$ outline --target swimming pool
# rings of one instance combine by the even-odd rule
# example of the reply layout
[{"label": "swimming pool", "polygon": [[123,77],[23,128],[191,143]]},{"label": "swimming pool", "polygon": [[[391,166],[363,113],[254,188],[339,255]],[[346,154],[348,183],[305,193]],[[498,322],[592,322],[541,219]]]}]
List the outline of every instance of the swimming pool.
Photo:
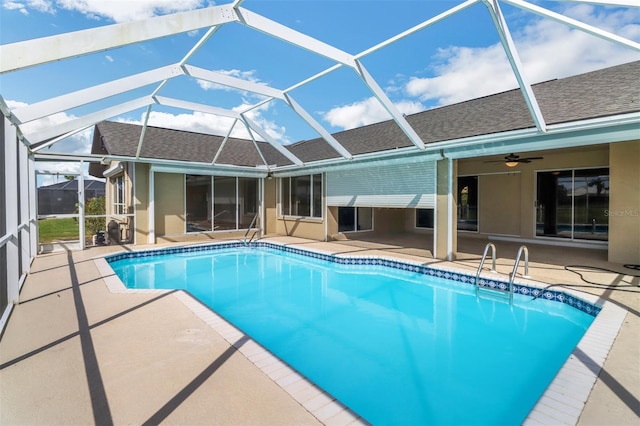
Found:
[{"label": "swimming pool", "polygon": [[[126,285],[137,288],[180,288],[189,292],[374,424],[422,424],[427,423],[470,424],[521,423],[587,328],[599,308],[566,295],[551,293],[531,303],[530,293],[539,290],[518,286],[513,309],[507,304],[493,300],[477,299],[467,276],[414,265],[376,259],[344,259],[296,250],[282,251],[261,243],[257,248],[216,246],[181,249],[168,254],[157,252],[128,253],[109,257],[110,265]],[[359,280],[353,273],[354,267],[343,263],[355,263],[366,278]],[[484,280],[488,286],[501,284]]]}]

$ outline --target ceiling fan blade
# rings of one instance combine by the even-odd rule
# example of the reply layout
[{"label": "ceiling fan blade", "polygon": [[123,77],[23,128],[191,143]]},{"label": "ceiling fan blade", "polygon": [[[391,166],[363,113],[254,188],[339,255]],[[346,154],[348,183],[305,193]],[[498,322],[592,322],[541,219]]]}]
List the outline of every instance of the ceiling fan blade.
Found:
[{"label": "ceiling fan blade", "polygon": [[526,157],[524,158],[520,159],[522,160],[540,160],[544,158],[545,157]]},{"label": "ceiling fan blade", "polygon": [[483,161],[483,163],[502,163],[506,160],[492,160],[490,161]]}]

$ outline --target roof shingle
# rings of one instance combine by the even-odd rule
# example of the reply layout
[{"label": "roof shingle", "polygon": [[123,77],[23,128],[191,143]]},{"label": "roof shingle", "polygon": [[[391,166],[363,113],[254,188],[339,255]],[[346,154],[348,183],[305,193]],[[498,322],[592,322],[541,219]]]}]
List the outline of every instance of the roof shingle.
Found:
[{"label": "roof shingle", "polygon": [[[603,117],[640,111],[640,60],[571,77],[534,84],[532,88],[547,124],[556,124]],[[536,127],[519,88],[504,92],[410,115],[405,118],[426,144]],[[141,152],[141,157],[211,163],[224,138],[219,136],[153,127],[148,126]],[[411,142],[394,121],[390,120],[339,132],[332,135],[353,155],[377,152],[412,146]],[[268,165],[284,166],[292,163],[268,143],[230,138],[225,145],[218,159],[217,163],[244,166],[264,165],[257,146]],[[135,156],[141,130],[141,126],[106,121],[96,125],[97,132],[102,138],[104,149],[94,140],[93,153],[123,156]],[[321,138],[294,143],[284,147],[306,163],[321,160],[339,158],[339,154]]]}]

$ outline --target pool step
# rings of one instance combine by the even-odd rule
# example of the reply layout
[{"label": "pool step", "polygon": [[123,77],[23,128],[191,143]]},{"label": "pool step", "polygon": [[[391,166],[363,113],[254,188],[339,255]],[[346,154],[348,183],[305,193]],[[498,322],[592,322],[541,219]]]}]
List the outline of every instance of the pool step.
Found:
[{"label": "pool step", "polygon": [[478,298],[482,298],[504,302],[512,304],[512,299],[510,294],[508,290],[504,290],[497,288],[492,288],[488,287],[478,286],[476,290],[476,295]]},{"label": "pool step", "polygon": [[524,244],[518,250],[512,273],[511,273],[509,278],[508,289],[504,290],[499,288],[481,287],[480,284],[480,275],[489,250],[490,248],[492,252],[492,267],[491,272],[496,274],[496,249],[494,244],[490,242],[485,247],[483,255],[477,270],[475,282],[476,292],[476,296],[479,297],[481,292],[485,293],[490,292],[494,294],[498,293],[499,294],[505,295],[511,305],[513,302],[513,285],[522,254],[524,253],[524,278],[529,278],[528,271],[528,249]]}]

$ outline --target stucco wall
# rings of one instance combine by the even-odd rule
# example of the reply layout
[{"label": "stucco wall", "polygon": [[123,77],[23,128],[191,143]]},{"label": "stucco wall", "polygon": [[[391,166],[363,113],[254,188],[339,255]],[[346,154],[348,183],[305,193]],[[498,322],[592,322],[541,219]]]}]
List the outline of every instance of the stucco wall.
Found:
[{"label": "stucco wall", "polygon": [[325,240],[325,228],[324,221],[320,219],[311,219],[287,217],[288,218],[279,217],[276,221],[276,234],[320,240]]},{"label": "stucco wall", "polygon": [[520,235],[521,213],[521,173],[512,173],[510,174],[499,174],[479,176],[478,183],[479,202],[480,206],[479,211],[479,221],[482,225],[482,232],[487,233],[506,235]]},{"label": "stucco wall", "polygon": [[333,206],[329,206],[327,209],[327,234],[329,238],[338,234],[338,207]]},{"label": "stucco wall", "polygon": [[133,200],[135,216],[135,244],[148,244],[149,227],[148,204],[148,188],[149,184],[148,180],[149,172],[149,164],[136,163],[135,166],[135,187]]},{"label": "stucco wall", "polygon": [[155,232],[157,236],[184,234],[185,230],[184,205],[184,174],[160,173],[155,173],[154,179],[155,195],[154,199],[155,207]]},{"label": "stucco wall", "polygon": [[636,264],[640,263],[640,141],[610,144],[610,159],[611,163],[610,176],[610,202],[608,215],[609,219],[609,250],[608,257],[610,262],[621,263],[631,263]]},{"label": "stucco wall", "polygon": [[263,230],[263,234],[271,234],[276,233],[277,203],[276,194],[276,185],[277,179],[264,179],[264,223],[265,229]]},{"label": "stucco wall", "polygon": [[402,233],[407,231],[406,226],[406,217],[407,209],[391,208],[374,208],[374,232],[377,234]]}]

